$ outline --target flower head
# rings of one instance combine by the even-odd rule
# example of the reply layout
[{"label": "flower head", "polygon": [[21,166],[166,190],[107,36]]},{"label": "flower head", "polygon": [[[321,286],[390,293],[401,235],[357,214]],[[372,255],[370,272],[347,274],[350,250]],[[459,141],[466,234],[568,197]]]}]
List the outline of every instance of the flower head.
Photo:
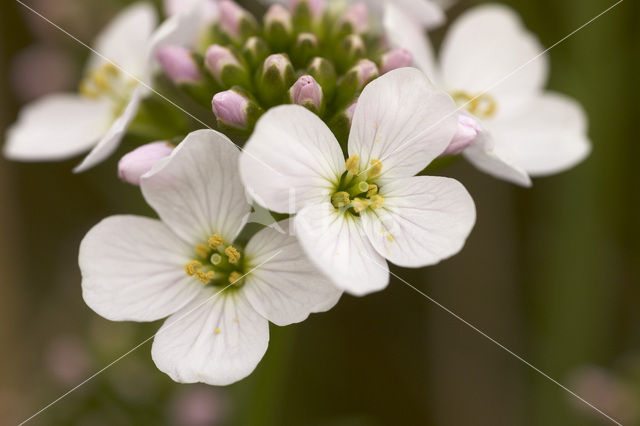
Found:
[{"label": "flower head", "polygon": [[259,120],[240,160],[240,172],[247,187],[255,200],[271,210],[282,213],[297,213],[294,220],[300,243],[312,261],[340,288],[359,295],[382,289],[387,285],[389,277],[386,259],[401,266],[415,267],[433,264],[459,252],[475,221],[475,209],[471,197],[457,181],[445,178],[414,176],[445,150],[457,130],[455,104],[445,92],[436,89],[419,70],[404,68],[391,72],[369,84],[362,93],[356,106],[348,144],[348,159],[344,158],[341,147],[330,130],[317,116],[298,106],[280,106],[269,111]]},{"label": "flower head", "polygon": [[122,157],[118,164],[118,175],[120,179],[130,184],[138,186],[143,175],[150,171],[155,164],[160,160],[170,155],[174,148],[172,145],[164,141],[160,141],[147,144],[139,147]]},{"label": "flower head", "polygon": [[266,351],[268,342],[268,322],[285,325],[304,320],[310,313],[329,310],[341,295],[304,256],[295,239],[290,235],[288,220],[261,230],[245,244],[237,238],[251,210],[237,172],[238,150],[228,138],[214,131],[202,130],[190,134],[168,158],[141,179],[141,188],[146,200],[158,213],[160,220],[134,216],[113,216],[96,225],[82,241],[79,258],[84,300],[94,311],[111,320],[153,321],[169,316],[155,337],[151,354],[158,368],[180,383],[203,382],[216,385],[230,384],[250,374]]}]

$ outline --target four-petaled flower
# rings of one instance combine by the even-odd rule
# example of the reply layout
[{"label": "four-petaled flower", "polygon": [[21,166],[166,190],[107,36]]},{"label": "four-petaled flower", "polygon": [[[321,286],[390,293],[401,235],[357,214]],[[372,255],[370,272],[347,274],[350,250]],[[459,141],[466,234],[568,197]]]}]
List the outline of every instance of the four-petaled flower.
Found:
[{"label": "four-petaled flower", "polygon": [[209,130],[202,130],[191,133],[169,158],[163,160],[142,178],[141,186],[144,197],[157,212],[161,220],[132,216],[112,216],[91,229],[81,244],[79,262],[83,278],[82,287],[85,301],[97,313],[110,320],[153,321],[170,316],[155,337],[151,354],[158,368],[179,382],[204,382],[216,385],[230,384],[249,375],[266,351],[269,338],[268,321],[282,326],[305,320],[310,313],[326,311],[336,304],[341,294],[305,257],[295,238],[289,233],[289,221],[283,221],[259,231],[244,245],[239,235],[251,210],[237,171],[239,151],[225,135]]},{"label": "four-petaled flower", "polygon": [[423,33],[415,31],[405,24],[401,16],[390,16],[386,23],[395,37],[395,42],[412,52],[417,65],[441,87],[449,92],[463,110],[475,119],[478,136],[462,154],[479,169],[496,177],[525,186],[531,185],[530,176],[543,176],[560,172],[577,165],[589,154],[591,147],[587,134],[587,119],[580,105],[564,95],[544,91],[549,66],[546,54],[537,39],[523,27],[519,17],[508,7],[496,5],[476,7],[462,15],[451,27],[442,45],[439,65],[435,62],[430,44]]},{"label": "four-petaled flower", "polygon": [[270,110],[261,118],[240,159],[240,172],[250,194],[260,203],[271,210],[282,213],[295,213],[296,234],[310,259],[339,287],[359,296],[384,288],[390,279],[386,259],[400,266],[417,267],[434,264],[456,253],[461,249],[475,222],[475,206],[466,189],[455,180],[437,177],[415,176],[444,151],[456,132],[457,124],[456,105],[446,93],[438,89],[416,68],[403,68],[389,73],[367,85],[358,101],[348,142],[348,157],[346,161],[341,148],[332,132],[316,115],[299,106],[282,106]]}]

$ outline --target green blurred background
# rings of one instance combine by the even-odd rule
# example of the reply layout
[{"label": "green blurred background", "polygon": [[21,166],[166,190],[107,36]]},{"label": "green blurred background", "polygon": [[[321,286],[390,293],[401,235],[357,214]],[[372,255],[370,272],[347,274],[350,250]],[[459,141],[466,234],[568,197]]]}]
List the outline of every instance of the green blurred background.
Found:
[{"label": "green blurred background", "polygon": [[[533,189],[522,189],[493,179],[460,162],[443,172],[462,181],[475,197],[479,221],[464,252],[436,267],[415,271],[395,269],[396,273],[563,384],[569,386],[625,424],[640,424],[640,198],[638,168],[640,156],[640,63],[640,1],[628,0],[552,50],[551,88],[578,98],[589,113],[594,152],[584,164],[562,175],[536,180]],[[590,425],[613,424],[576,401],[569,394],[396,279],[386,291],[361,299],[345,296],[336,309],[295,326],[272,329],[272,341],[267,355],[252,377],[227,388],[175,384],[152,365],[149,342],[29,422],[35,425],[236,425],[264,426],[501,425]],[[159,324],[110,323],[95,314],[82,302],[77,257],[78,243],[89,228],[105,216],[118,213],[151,214],[142,203],[137,189],[116,180],[117,156],[82,176],[70,173],[77,160],[53,164],[16,164],[0,158],[0,416],[3,424],[17,424],[154,333]],[[47,91],[75,88],[87,50],[12,0],[0,1],[0,131],[13,121],[21,103]],[[548,47],[615,3],[601,0],[507,0]],[[88,42],[126,1],[80,0],[32,0],[27,3],[81,39]],[[461,1],[449,13],[453,17],[478,1]]]}]

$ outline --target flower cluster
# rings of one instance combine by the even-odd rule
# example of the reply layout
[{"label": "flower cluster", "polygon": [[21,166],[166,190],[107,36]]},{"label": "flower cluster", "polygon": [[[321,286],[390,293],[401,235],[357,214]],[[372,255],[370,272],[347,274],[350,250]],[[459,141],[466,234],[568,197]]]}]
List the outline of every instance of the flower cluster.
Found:
[{"label": "flower cluster", "polygon": [[[113,321],[152,321],[169,317],[156,335],[151,353],[157,366],[176,381],[228,385],[249,375],[267,351],[270,321],[280,327],[305,320],[311,313],[329,311],[345,292],[359,297],[385,288],[389,282],[389,262],[402,267],[417,268],[435,264],[460,252],[476,221],[475,205],[465,186],[453,179],[426,175],[427,167],[441,156],[463,156],[482,171],[526,187],[533,177],[566,170],[584,159],[590,150],[585,115],[578,104],[565,96],[543,91],[549,67],[542,48],[510,9],[495,5],[475,8],[465,13],[449,29],[436,62],[426,31],[445,23],[444,3],[433,0],[351,2],[316,0],[291,0],[286,6],[274,1],[260,20],[231,0],[166,1],[167,20],[157,28],[154,10],[144,3],[130,6],[100,35],[77,94],[54,94],[26,106],[8,133],[4,151],[9,158],[26,161],[58,160],[91,150],[75,171],[84,171],[112,155],[129,130],[147,141],[118,162],[118,177],[136,186],[160,219],[113,215],[95,226],[82,241],[79,259],[84,300],[95,312]],[[191,107],[200,108],[193,122],[175,117]],[[168,135],[160,141],[151,137],[159,127]],[[159,107],[167,100],[176,110]]]}]

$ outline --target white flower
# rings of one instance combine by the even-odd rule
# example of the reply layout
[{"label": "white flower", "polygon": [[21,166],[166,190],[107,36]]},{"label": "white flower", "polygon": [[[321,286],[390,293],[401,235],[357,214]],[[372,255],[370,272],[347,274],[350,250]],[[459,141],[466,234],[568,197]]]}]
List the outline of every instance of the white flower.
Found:
[{"label": "white flower", "polygon": [[80,85],[79,94],[63,93],[48,95],[24,107],[21,112],[16,123],[8,130],[4,153],[10,159],[21,161],[51,161],[67,159],[87,151],[92,150],[75,170],[80,173],[103,161],[116,150],[130,123],[136,116],[141,100],[148,95],[148,89],[141,82],[149,83],[155,50],[163,44],[185,44],[194,37],[193,22],[195,13],[177,15],[168,20],[154,32],[157,20],[153,6],[146,3],[137,3],[128,7],[117,16],[97,38],[95,45],[96,53],[92,54],[86,67],[86,76]]},{"label": "white flower", "polygon": [[404,67],[376,79],[365,88],[355,110],[348,146],[349,157],[346,162],[341,147],[329,129],[316,115],[299,106],[282,106],[271,109],[260,119],[240,159],[240,171],[248,190],[258,202],[273,211],[284,213],[297,213],[295,220],[297,236],[311,260],[339,287],[357,296],[384,288],[389,282],[389,273],[385,258],[400,266],[417,267],[434,264],[459,252],[475,221],[475,208],[471,197],[460,183],[449,178],[414,176],[444,151],[456,131],[457,121],[454,103],[446,93],[436,89],[419,70]]},{"label": "white flower", "polygon": [[464,152],[464,156],[478,168],[494,176],[525,186],[531,185],[530,176],[542,176],[561,172],[578,164],[589,154],[591,147],[587,134],[587,119],[580,105],[564,95],[544,91],[548,73],[548,60],[538,40],[524,28],[518,16],[506,6],[491,5],[477,7],[461,16],[451,27],[442,45],[439,64],[435,62],[430,44],[424,34],[404,25],[401,18],[390,16],[386,23],[388,27],[394,27],[395,42],[414,53],[417,65],[453,97],[462,106],[479,121],[478,128],[484,128],[478,137]]},{"label": "white flower", "polygon": [[79,255],[84,300],[93,310],[111,321],[153,321],[170,316],[155,337],[151,354],[158,368],[179,382],[204,382],[216,385],[230,384],[250,374],[265,352],[268,344],[268,320],[281,326],[302,321],[312,312],[326,311],[336,304],[341,295],[305,257],[295,238],[288,233],[289,221],[275,224],[285,232],[270,228],[262,229],[244,246],[238,236],[251,210],[237,171],[239,151],[224,135],[210,130],[200,130],[189,135],[168,159],[162,160],[141,181],[143,196],[158,214],[161,220],[132,216],[113,216],[96,225],[83,240]]}]

